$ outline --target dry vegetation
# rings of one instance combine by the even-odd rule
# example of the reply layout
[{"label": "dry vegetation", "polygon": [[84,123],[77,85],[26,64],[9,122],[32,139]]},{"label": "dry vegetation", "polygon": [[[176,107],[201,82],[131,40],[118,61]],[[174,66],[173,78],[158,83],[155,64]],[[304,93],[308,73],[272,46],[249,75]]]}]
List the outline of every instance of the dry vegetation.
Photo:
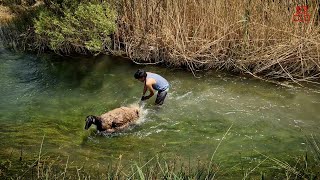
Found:
[{"label": "dry vegetation", "polygon": [[320,41],[319,24],[320,0],[307,1],[311,18],[309,23],[293,22],[292,18],[297,5],[304,5],[306,1],[256,0],[236,0],[232,1],[224,0],[145,0],[138,1],[122,0],[118,7],[119,15],[118,30],[114,50],[124,50],[129,57],[139,62],[151,64],[164,63],[168,65],[187,67],[193,71],[200,69],[210,69],[225,70],[240,73],[247,73],[253,76],[266,79],[290,79],[297,83],[304,81],[317,83],[319,79],[320,67]]},{"label": "dry vegetation", "polygon": [[36,7],[43,4],[43,1],[41,0],[0,0],[0,25],[3,25],[9,23],[15,18],[26,11],[28,11],[35,8]]},{"label": "dry vegetation", "polygon": [[[245,74],[270,81],[277,80],[290,80],[298,84],[302,82],[310,82],[319,84],[320,70],[320,0],[237,0],[141,0],[137,1],[131,0],[79,0],[74,2],[90,2],[99,3],[107,1],[118,11],[117,30],[113,37],[112,48],[102,49],[106,52],[110,52],[115,55],[124,54],[137,63],[148,64],[163,64],[171,66],[189,68],[193,73],[197,70],[204,70],[213,69]],[[15,44],[22,42],[27,42],[22,49],[29,46],[41,49],[51,49],[36,43],[35,36],[31,29],[21,33],[26,36],[20,36]],[[311,17],[309,23],[294,22],[293,17],[297,5],[308,5],[308,13]],[[27,0],[31,3],[41,4],[42,1]],[[72,0],[64,1],[73,3]],[[48,3],[53,1],[43,1]],[[8,36],[3,36],[6,40]],[[80,35],[82,30],[79,30]]]},{"label": "dry vegetation", "polygon": [[3,23],[10,21],[14,16],[15,15],[11,12],[10,8],[2,5],[0,5],[0,24]]}]

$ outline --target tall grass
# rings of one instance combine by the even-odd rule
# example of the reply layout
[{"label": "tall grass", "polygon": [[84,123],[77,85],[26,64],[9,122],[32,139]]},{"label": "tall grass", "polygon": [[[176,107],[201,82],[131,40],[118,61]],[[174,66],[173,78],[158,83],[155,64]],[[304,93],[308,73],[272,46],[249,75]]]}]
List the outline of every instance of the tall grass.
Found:
[{"label": "tall grass", "polygon": [[[0,179],[93,179],[208,179],[299,179],[319,179],[320,175],[319,146],[318,141],[313,137],[307,139],[310,149],[314,153],[306,153],[305,155],[286,158],[285,157],[278,159],[268,155],[256,151],[259,161],[255,162],[241,162],[232,167],[219,164],[215,161],[200,161],[193,157],[188,163],[178,156],[173,158],[166,158],[160,155],[156,155],[152,158],[135,161],[129,161],[124,159],[121,155],[113,160],[106,160],[105,165],[100,164],[90,165],[90,162],[82,163],[72,161],[69,156],[65,157],[50,156],[43,149],[45,146],[42,139],[39,152],[33,159],[27,159],[27,155],[18,157],[12,156],[5,160],[0,160]],[[227,162],[236,161],[235,158]],[[243,167],[239,169],[240,163]]]},{"label": "tall grass", "polygon": [[319,142],[315,136],[306,136],[306,141],[309,145],[305,155],[287,158],[283,157],[279,159],[263,153],[254,150],[256,155],[250,154],[259,161],[253,162],[252,160],[245,162],[234,159],[228,159],[228,163],[237,163],[233,166],[221,165],[214,157],[222,142],[227,139],[227,135],[232,127],[232,124],[225,133],[218,144],[209,160],[201,160],[195,157],[189,157],[189,162],[182,158],[177,153],[175,157],[166,157],[158,153],[152,157],[140,157],[135,161],[124,159],[120,154],[118,158],[112,159],[100,159],[105,161],[104,165],[97,162],[96,166],[88,161],[84,163],[74,162],[69,156],[65,157],[61,157],[56,155],[51,156],[46,152],[44,142],[45,136],[42,137],[42,141],[39,145],[39,152],[30,157],[22,152],[11,153],[7,160],[0,160],[0,179],[207,179],[257,179],[319,179],[320,175],[320,163],[319,154],[320,156]]},{"label": "tall grass", "polygon": [[[320,37],[319,30],[320,0],[311,1],[251,0],[235,0],[231,1],[225,0],[146,0],[137,1],[127,0],[121,0],[118,4],[119,18],[118,22],[119,30],[117,34],[115,49],[121,50],[124,46],[124,52],[131,58],[140,63],[149,63],[153,64],[164,63],[168,65],[188,67],[192,71],[200,69],[209,69],[224,70],[239,73],[247,73],[255,77],[271,79],[290,79],[298,84],[302,81],[310,82],[320,78]],[[309,23],[293,22],[292,18],[297,5],[305,5],[307,1],[311,18]]]}]

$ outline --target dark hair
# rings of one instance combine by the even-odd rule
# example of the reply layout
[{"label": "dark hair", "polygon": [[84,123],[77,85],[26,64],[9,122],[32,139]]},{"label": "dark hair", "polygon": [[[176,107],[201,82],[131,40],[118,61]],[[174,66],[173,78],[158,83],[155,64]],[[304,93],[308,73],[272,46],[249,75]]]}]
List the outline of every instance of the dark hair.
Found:
[{"label": "dark hair", "polygon": [[139,79],[147,76],[147,74],[144,70],[138,69],[136,73],[134,75],[135,79]]}]

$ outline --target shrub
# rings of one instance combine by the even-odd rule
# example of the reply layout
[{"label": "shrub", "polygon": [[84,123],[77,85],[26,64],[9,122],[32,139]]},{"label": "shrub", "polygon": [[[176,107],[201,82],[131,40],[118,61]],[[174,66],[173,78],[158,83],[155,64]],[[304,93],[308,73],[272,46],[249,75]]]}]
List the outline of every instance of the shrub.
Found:
[{"label": "shrub", "polygon": [[35,33],[37,42],[42,46],[46,46],[50,49],[58,53],[62,53],[67,54],[75,52],[80,53],[99,53],[104,51],[111,43],[110,35],[116,31],[116,12],[110,8],[109,4],[105,3],[99,4],[85,3],[81,3],[73,10],[65,8],[62,16],[56,14],[44,8],[39,14],[38,18],[34,20]]}]

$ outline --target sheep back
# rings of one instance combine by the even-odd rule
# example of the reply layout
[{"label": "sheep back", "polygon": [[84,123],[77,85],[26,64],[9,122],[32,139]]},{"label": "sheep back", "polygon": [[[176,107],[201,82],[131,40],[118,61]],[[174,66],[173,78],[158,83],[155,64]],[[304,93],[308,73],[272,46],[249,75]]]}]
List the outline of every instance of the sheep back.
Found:
[{"label": "sheep back", "polygon": [[123,125],[129,123],[136,121],[139,117],[140,113],[140,111],[138,108],[132,107],[119,107],[121,108],[117,108],[106,113],[101,115],[102,127],[105,129],[109,129],[113,127],[118,127]]}]

